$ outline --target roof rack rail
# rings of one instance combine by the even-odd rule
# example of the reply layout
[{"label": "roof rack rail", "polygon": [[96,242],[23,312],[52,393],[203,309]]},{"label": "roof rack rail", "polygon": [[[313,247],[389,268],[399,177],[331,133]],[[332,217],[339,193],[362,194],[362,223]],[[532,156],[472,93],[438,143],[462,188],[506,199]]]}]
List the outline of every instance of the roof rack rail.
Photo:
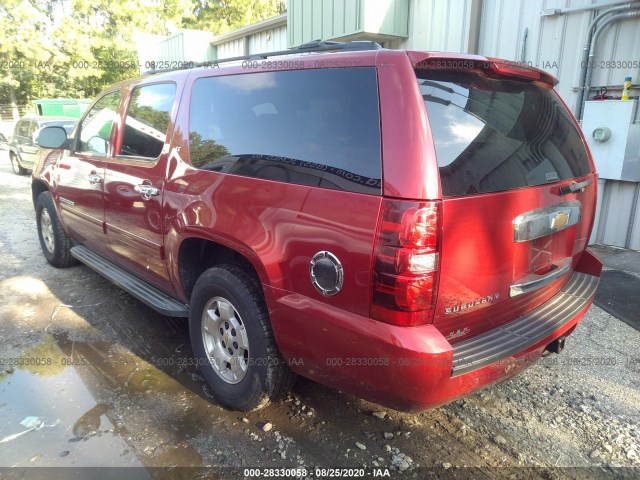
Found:
[{"label": "roof rack rail", "polygon": [[245,60],[262,60],[272,57],[312,52],[335,51],[354,51],[377,50],[383,49],[381,45],[372,41],[357,41],[343,42],[322,40],[318,39],[287,50],[254,54],[196,63],[184,62],[190,65],[171,69],[151,70],[143,73],[148,74],[154,74],[207,66],[209,67],[223,63]]}]

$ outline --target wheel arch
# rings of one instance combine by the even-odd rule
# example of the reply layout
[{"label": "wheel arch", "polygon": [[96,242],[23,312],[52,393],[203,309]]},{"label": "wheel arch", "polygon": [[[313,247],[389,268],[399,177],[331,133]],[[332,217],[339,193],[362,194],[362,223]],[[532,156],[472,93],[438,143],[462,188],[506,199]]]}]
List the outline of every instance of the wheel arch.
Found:
[{"label": "wheel arch", "polygon": [[207,238],[196,236],[192,236],[183,239],[179,244],[177,256],[178,265],[176,271],[179,278],[181,291],[185,299],[189,300],[196,282],[203,272],[212,267],[224,264],[232,264],[244,267],[254,278],[257,286],[264,295],[261,283],[267,277],[262,264],[244,254],[239,250]]},{"label": "wheel arch", "polygon": [[49,191],[49,186],[43,180],[33,179],[31,184],[32,196],[32,200],[35,207],[38,198],[40,194],[46,191]]},{"label": "wheel arch", "polygon": [[18,150],[12,147],[10,147],[9,150],[9,154],[10,156],[13,155],[17,158],[20,163],[21,159],[21,158],[19,154]]}]

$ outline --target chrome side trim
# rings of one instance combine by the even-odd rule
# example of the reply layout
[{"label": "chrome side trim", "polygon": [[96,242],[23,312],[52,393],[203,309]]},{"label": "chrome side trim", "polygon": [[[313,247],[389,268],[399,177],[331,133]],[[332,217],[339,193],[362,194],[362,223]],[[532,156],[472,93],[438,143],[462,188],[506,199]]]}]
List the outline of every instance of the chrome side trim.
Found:
[{"label": "chrome side trim", "polygon": [[532,210],[524,213],[515,218],[513,222],[514,234],[514,242],[522,242],[536,239],[556,232],[577,224],[580,220],[582,215],[581,201],[574,200],[567,202],[557,204],[547,208]]},{"label": "chrome side trim", "polygon": [[509,295],[511,298],[534,291],[545,286],[559,278],[569,271],[571,266],[571,257],[567,257],[557,262],[554,266],[555,268],[549,273],[545,275],[530,274],[523,278],[516,284],[511,285]]}]

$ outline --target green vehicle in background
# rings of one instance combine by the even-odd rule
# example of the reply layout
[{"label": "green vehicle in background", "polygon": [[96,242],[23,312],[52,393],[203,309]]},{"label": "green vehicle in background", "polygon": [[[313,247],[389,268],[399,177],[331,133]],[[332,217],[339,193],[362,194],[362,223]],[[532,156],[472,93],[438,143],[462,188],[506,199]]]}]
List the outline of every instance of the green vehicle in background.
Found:
[{"label": "green vehicle in background", "polygon": [[[32,166],[35,160],[42,151],[35,143],[35,138],[40,128],[47,126],[61,126],[70,133],[77,121],[92,102],[87,99],[39,99],[33,101],[33,108],[15,124],[8,124],[6,133],[0,132],[0,150],[9,150],[9,156],[14,172],[19,175],[25,174]],[[13,133],[8,133],[9,127]]]},{"label": "green vehicle in background", "polygon": [[52,117],[52,116],[74,118],[79,119],[82,114],[90,104],[92,100],[84,99],[42,99],[38,100],[34,100],[35,109],[37,116]]}]

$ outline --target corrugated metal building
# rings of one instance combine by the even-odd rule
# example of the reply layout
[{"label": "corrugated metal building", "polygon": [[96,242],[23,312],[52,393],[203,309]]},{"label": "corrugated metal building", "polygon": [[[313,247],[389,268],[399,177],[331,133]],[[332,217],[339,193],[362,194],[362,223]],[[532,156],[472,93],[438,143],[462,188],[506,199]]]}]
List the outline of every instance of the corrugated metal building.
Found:
[{"label": "corrugated metal building", "polygon": [[[640,74],[640,1],[584,0],[289,0],[286,14],[215,37],[211,41],[218,59],[261,52],[280,50],[316,39],[339,40],[367,39],[377,41],[389,48],[475,53],[523,62],[550,72],[559,79],[558,91],[574,113],[582,108],[581,66],[583,50],[590,24],[596,15],[614,6],[619,10],[602,19],[599,25],[608,22],[594,43],[589,94],[593,95],[606,86],[609,95],[619,96],[625,77],[630,76],[635,80],[631,95],[637,95]],[[600,209],[592,241],[640,250],[640,171],[632,175],[610,176],[600,181]],[[602,157],[598,152],[599,144],[593,144],[597,162],[623,161],[621,158]],[[610,141],[619,142],[620,125],[616,125]],[[639,124],[640,109],[636,108],[632,123]],[[606,114],[597,119],[606,127],[610,119]],[[587,108],[585,112],[586,125],[593,109]],[[627,154],[638,159],[640,151],[631,151]]]},{"label": "corrugated metal building", "polygon": [[287,40],[287,15],[284,14],[273,18],[244,27],[240,29],[217,36],[212,40],[212,44],[216,49],[217,54],[216,58],[221,59],[264,52],[283,50],[288,47]]},{"label": "corrugated metal building", "polygon": [[173,62],[199,62],[205,60],[210,60],[215,58],[214,49],[210,42],[213,36],[210,33],[196,30],[181,30],[159,43],[159,55],[162,60]]},{"label": "corrugated metal building", "polygon": [[136,39],[139,63],[141,72],[155,69],[178,68],[183,62],[201,62],[215,59],[215,50],[211,42],[214,36],[207,32],[196,30],[184,29],[165,37],[147,34],[137,34]]}]

